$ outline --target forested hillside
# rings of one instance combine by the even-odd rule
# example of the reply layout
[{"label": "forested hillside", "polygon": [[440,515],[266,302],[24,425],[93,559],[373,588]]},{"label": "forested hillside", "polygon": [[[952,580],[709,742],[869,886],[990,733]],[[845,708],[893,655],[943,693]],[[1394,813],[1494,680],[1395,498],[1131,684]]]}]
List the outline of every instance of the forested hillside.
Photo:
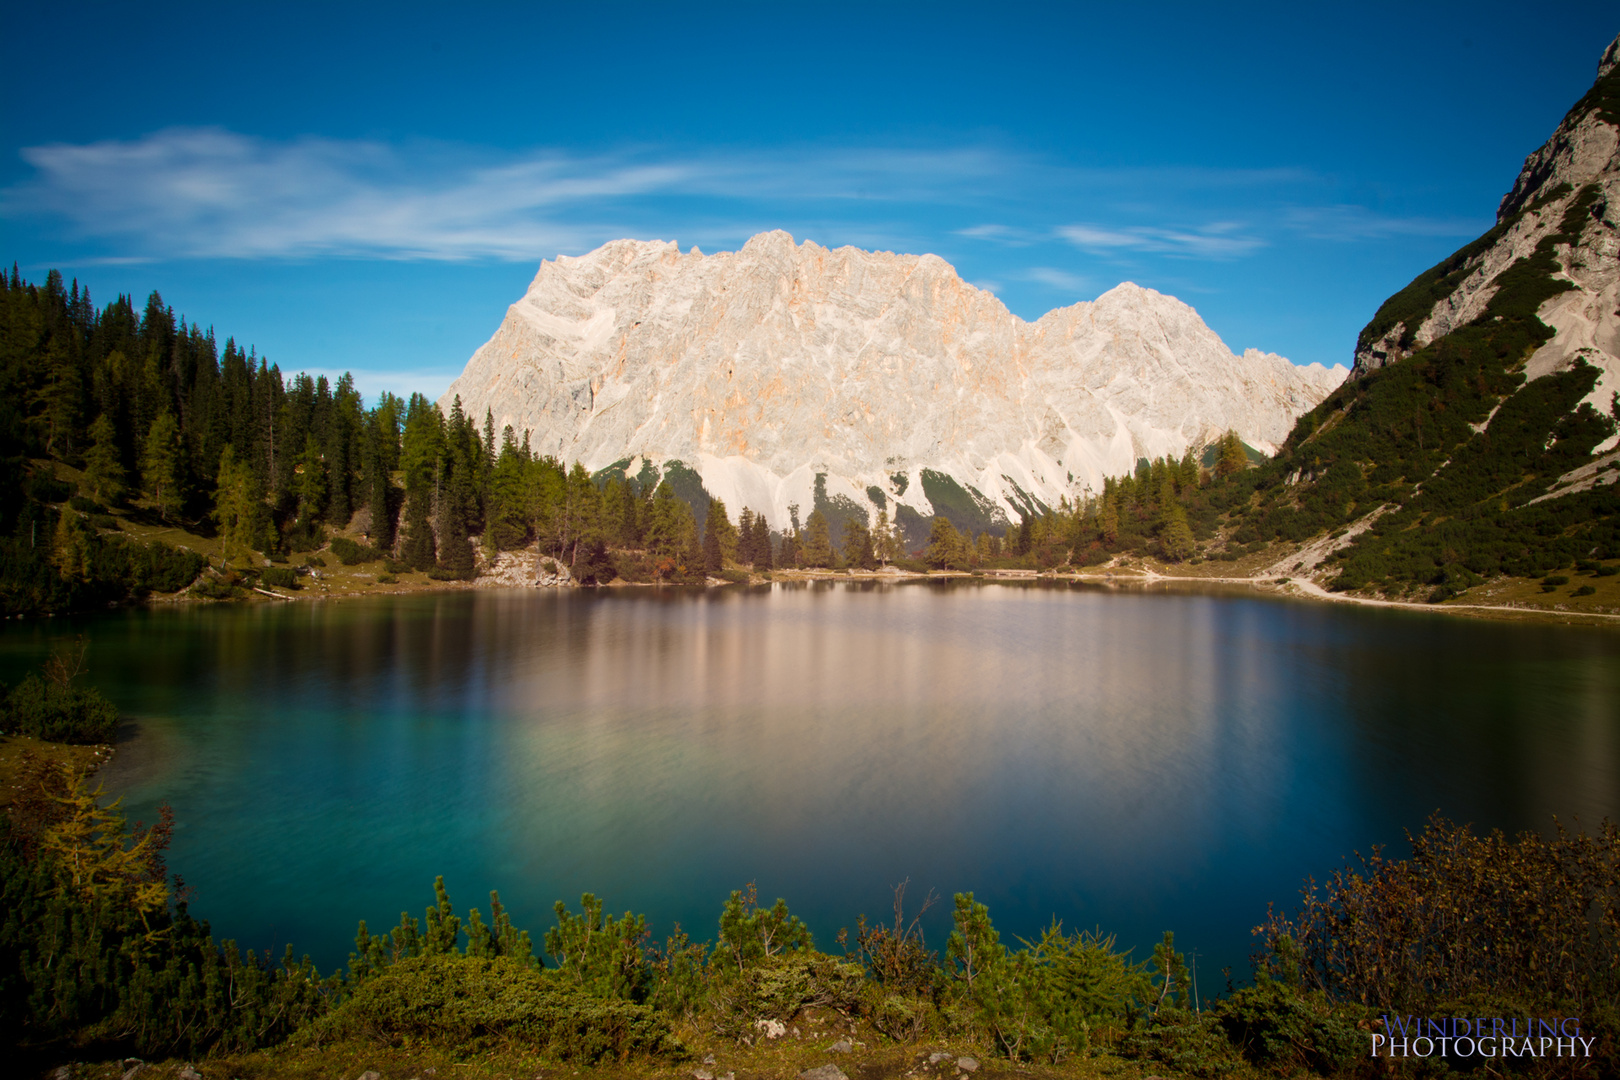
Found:
[{"label": "forested hillside", "polygon": [[[219,569],[253,584],[271,563],[327,545],[345,562],[381,561],[389,572],[424,571],[437,578],[470,578],[478,565],[471,538],[481,538],[487,555],[535,544],[569,567],[575,580],[699,580],[727,559],[767,568],[772,562],[771,525],[742,507],[741,528],[699,487],[677,493],[688,473],[677,462],[630,477],[607,470],[601,477],[529,451],[527,437],[463,414],[457,402],[447,416],[421,394],[406,401],[386,393],[368,408],[348,377],[285,376],[275,364],[174,314],[155,292],[139,312],[127,296],[97,310],[87,292],[52,271],[42,286],[28,283],[14,267],[0,292],[0,588],[5,614],[78,610],[184,588],[205,572],[206,560],[195,552],[130,537],[132,525],[169,525],[214,542]],[[204,595],[233,595],[228,582],[205,582]]]}]

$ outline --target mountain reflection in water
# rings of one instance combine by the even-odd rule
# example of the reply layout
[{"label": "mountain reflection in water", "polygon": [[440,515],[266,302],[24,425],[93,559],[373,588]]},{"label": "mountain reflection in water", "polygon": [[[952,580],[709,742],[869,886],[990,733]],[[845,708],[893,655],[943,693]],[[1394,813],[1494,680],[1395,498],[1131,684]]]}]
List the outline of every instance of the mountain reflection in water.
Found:
[{"label": "mountain reflection in water", "polygon": [[1245,594],[962,582],[876,586],[821,584],[707,591],[461,592],[349,602],[143,610],[9,626],[0,637],[0,676],[12,682],[59,638],[88,631],[92,676],[139,724],[102,779],[137,818],[170,801],[180,822],[170,857],[217,933],[259,948],[290,942],[329,969],[345,959],[359,917],[375,931],[427,906],[434,874],[444,874],[457,908],[486,907],[492,887],[536,940],[552,922],[551,902],[594,890],[613,911],[645,911],[660,939],[677,919],[697,938],[711,937],[726,892],[757,880],[763,898],[786,897],[826,949],[859,912],[885,917],[896,881],[945,897],[928,924],[930,944],[943,946],[951,892],[973,891],[1008,941],[1052,920],[1115,932],[1140,955],[1167,928],[1218,989],[1224,965],[1241,978],[1268,900],[1291,906],[1302,883],[1376,843],[1397,844],[1435,809],[1481,828],[1548,828],[1553,817],[1620,817],[1620,632],[1287,602]]}]

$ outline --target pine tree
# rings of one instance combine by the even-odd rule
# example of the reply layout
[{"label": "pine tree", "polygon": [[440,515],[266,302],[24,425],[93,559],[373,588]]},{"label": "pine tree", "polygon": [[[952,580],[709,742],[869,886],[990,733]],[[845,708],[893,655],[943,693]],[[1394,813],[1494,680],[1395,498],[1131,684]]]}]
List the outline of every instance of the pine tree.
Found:
[{"label": "pine tree", "polygon": [[126,477],[113,423],[104,412],[98,416],[88,431],[92,442],[85,456],[85,467],[82,484],[88,494],[103,503],[115,505],[123,499],[126,491]]},{"label": "pine tree", "polygon": [[1244,470],[1247,466],[1247,456],[1240,439],[1235,431],[1229,429],[1218,443],[1219,453],[1216,468],[1217,477],[1224,477]]},{"label": "pine tree", "polygon": [[803,540],[799,517],[799,505],[789,504],[790,529],[783,535],[781,547],[776,560],[777,564],[785,568],[795,568],[803,565]]},{"label": "pine tree", "polygon": [[718,499],[711,499],[705,518],[703,542],[703,563],[706,573],[718,574],[728,560],[735,561],[737,553],[737,531],[730,521],[725,503]]},{"label": "pine tree", "polygon": [[806,524],[802,557],[806,566],[820,568],[829,568],[833,566],[835,557],[831,544],[830,531],[827,519],[818,508],[813,510]]},{"label": "pine tree", "polygon": [[221,454],[214,497],[215,503],[214,518],[219,528],[223,560],[228,566],[236,557],[247,556],[260,544],[265,528],[265,508],[260,485],[250,465],[237,457],[234,447],[226,443]]},{"label": "pine tree", "polygon": [[846,519],[842,544],[842,560],[845,565],[855,568],[870,570],[876,567],[871,537],[864,522],[856,516]]},{"label": "pine tree", "polygon": [[899,555],[899,549],[896,527],[891,525],[886,508],[881,508],[879,512],[876,526],[872,534],[876,557],[885,567]]},{"label": "pine tree", "polygon": [[60,512],[52,543],[52,562],[61,577],[70,581],[89,581],[92,575],[94,535],[77,511],[64,507]]},{"label": "pine tree", "polygon": [[1161,533],[1160,541],[1164,556],[1171,561],[1183,561],[1196,553],[1196,541],[1189,524],[1185,510],[1178,504],[1172,504],[1166,523]]},{"label": "pine tree", "polygon": [[183,504],[183,494],[181,490],[179,429],[172,413],[166,407],[154,418],[143,448],[141,466],[143,486],[150,494],[162,517],[167,520],[178,514]]},{"label": "pine tree", "polygon": [[297,499],[297,520],[300,525],[308,525],[320,519],[327,506],[328,492],[328,479],[326,466],[319,444],[313,434],[307,434],[302,453],[294,465],[293,491]]},{"label": "pine tree", "polygon": [[754,515],[751,509],[746,506],[740,511],[737,529],[737,563],[748,566],[753,566],[755,562],[754,551]]},{"label": "pine tree", "polygon": [[755,517],[753,524],[753,542],[751,546],[755,571],[768,572],[773,569],[773,559],[769,524],[765,515],[761,513]]},{"label": "pine tree", "polygon": [[407,487],[405,498],[405,531],[402,552],[403,561],[414,570],[425,571],[437,566],[437,549],[430,518],[431,514],[432,490],[430,484],[419,484]]},{"label": "pine tree", "polygon": [[937,569],[952,569],[960,566],[963,561],[963,544],[961,536],[949,520],[943,514],[934,516],[931,528],[930,541],[924,554],[924,558],[928,565]]}]

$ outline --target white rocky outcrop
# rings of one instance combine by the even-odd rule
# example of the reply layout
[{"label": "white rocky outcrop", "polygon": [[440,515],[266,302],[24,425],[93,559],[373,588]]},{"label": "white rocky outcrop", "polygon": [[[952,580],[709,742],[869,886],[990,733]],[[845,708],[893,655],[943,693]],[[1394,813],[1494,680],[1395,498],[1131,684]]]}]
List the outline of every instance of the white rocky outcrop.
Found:
[{"label": "white rocky outcrop", "polygon": [[[1450,294],[1434,304],[1403,349],[1404,325],[1398,324],[1376,341],[1363,343],[1355,358],[1354,376],[1404,358],[1479,316],[1495,293],[1499,276],[1519,259],[1531,254],[1545,237],[1558,232],[1571,206],[1597,189],[1588,210],[1573,226],[1576,242],[1556,246],[1561,274],[1574,288],[1548,300],[1537,314],[1556,334],[1528,359],[1524,373],[1532,379],[1560,371],[1581,359],[1600,369],[1601,377],[1584,401],[1605,414],[1620,383],[1620,129],[1595,106],[1583,104],[1573,108],[1546,143],[1527,158],[1510,192],[1502,198],[1496,219],[1507,227],[1495,241],[1467,261],[1465,276]],[[1608,46],[1598,67],[1598,79],[1610,78],[1620,60],[1619,36]],[[1599,447],[1600,451],[1615,447],[1619,437]]]},{"label": "white rocky outcrop", "polygon": [[870,506],[868,488],[932,516],[918,477],[924,468],[948,474],[1015,518],[1020,502],[1032,498],[1049,505],[1099,489],[1104,477],[1130,471],[1138,459],[1200,448],[1229,428],[1268,453],[1286,437],[1296,417],[1326,396],[1346,375],[1345,368],[1302,367],[1254,349],[1235,356],[1190,306],[1130,282],[1028,324],[939,258],[817,246],[777,231],[757,235],[738,251],[704,255],[669,242],[618,240],[585,255],[543,262],[528,290],[446,393],[477,420],[490,410],[497,431],[508,425],[535,450],[597,470],[621,461],[685,462],[735,514],[746,505],[784,524],[790,503],[809,511],[816,474],[826,473],[826,493]]}]

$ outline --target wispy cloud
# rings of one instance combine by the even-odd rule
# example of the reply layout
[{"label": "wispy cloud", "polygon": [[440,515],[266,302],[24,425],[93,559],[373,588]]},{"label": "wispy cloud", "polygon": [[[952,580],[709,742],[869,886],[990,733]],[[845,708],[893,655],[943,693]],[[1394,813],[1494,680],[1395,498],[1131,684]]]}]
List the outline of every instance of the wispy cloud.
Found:
[{"label": "wispy cloud", "polygon": [[1079,296],[1094,291],[1094,284],[1090,279],[1058,268],[1038,266],[1029,269],[1023,273],[1023,279],[1045,285],[1068,295]]},{"label": "wispy cloud", "polygon": [[[87,261],[113,262],[181,258],[289,259],[334,256],[404,260],[527,260],[584,251],[619,236],[678,236],[713,249],[791,220],[837,242],[910,251],[936,250],[953,236],[1010,250],[1072,247],[1111,261],[1146,256],[1217,261],[1243,257],[1288,235],[1327,240],[1374,240],[1399,235],[1473,235],[1479,223],[1387,218],[1351,205],[1309,205],[1319,178],[1295,169],[1077,168],[997,146],[908,149],[810,146],[673,151],[666,147],[631,147],[589,155],[546,148],[515,152],[439,143],[307,138],[274,141],[217,128],[179,128],[127,140],[36,146],[21,151],[33,174],[0,192],[0,216],[60,220],[63,234],[96,248]],[[1039,267],[1007,277],[1075,291],[1065,271]],[[1052,228],[1084,205],[1083,221]],[[1251,214],[1254,204],[1292,208]]]},{"label": "wispy cloud", "polygon": [[278,144],[216,129],[164,130],[139,140],[35,147],[22,152],[38,175],[0,194],[0,213],[42,212],[63,216],[80,236],[122,240],[150,254],[185,257],[293,257],[324,254],[365,254],[426,259],[517,258],[574,245],[578,231],[547,211],[668,188],[688,177],[679,163],[646,164],[545,155],[494,165],[444,167],[427,174],[397,149],[380,143],[313,139]]},{"label": "wispy cloud", "polygon": [[1290,207],[1282,215],[1282,223],[1290,230],[1312,239],[1354,242],[1412,236],[1428,236],[1446,238],[1470,238],[1485,232],[1490,226],[1489,219],[1442,219],[1422,217],[1399,217],[1382,214],[1361,206],[1343,204],[1314,207]]},{"label": "wispy cloud", "polygon": [[[334,254],[406,259],[524,259],[587,247],[622,233],[623,205],[659,199],[812,200],[822,202],[937,202],[971,196],[1010,168],[1006,156],[982,148],[933,151],[802,150],[681,156],[634,150],[590,156],[543,150],[499,157],[470,148],[308,138],[281,143],[218,129],[168,129],[136,140],[38,146],[21,152],[36,175],[0,193],[0,215],[49,214],[65,219],[77,238],[110,240],[161,257],[299,257]],[[722,234],[736,234],[740,222],[716,222]]]},{"label": "wispy cloud", "polygon": [[954,234],[971,239],[986,241],[1012,247],[1028,246],[1044,239],[1042,234],[1033,230],[999,224],[987,223],[956,230]]},{"label": "wispy cloud", "polygon": [[1204,258],[1229,258],[1245,255],[1265,245],[1266,241],[1236,222],[1215,222],[1191,228],[1172,228],[1156,226],[1134,226],[1114,227],[1092,224],[1076,224],[1059,227],[1056,231],[1059,236],[1089,253],[1104,255],[1127,251]]}]

